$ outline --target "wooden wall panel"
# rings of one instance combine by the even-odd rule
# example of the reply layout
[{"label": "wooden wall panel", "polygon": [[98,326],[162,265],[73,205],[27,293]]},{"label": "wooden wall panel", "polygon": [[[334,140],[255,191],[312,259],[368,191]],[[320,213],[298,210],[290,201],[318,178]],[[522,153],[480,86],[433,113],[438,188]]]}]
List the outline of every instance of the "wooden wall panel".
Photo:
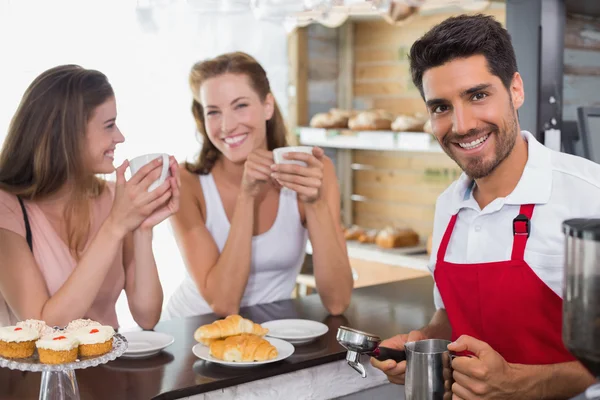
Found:
[{"label": "wooden wall panel", "polygon": [[354,194],[375,200],[391,202],[397,202],[406,204],[423,205],[434,205],[440,193],[439,187],[419,187],[387,185],[382,185],[363,182],[358,182],[354,188]]},{"label": "wooden wall panel", "polygon": [[[432,27],[449,17],[457,14],[445,13],[437,13],[428,15],[421,15],[402,26],[393,26],[382,20],[374,20],[355,22],[354,34],[354,107],[358,109],[379,108],[400,114],[426,113],[426,109],[418,91],[412,83],[409,71],[408,55],[410,48],[414,42]],[[495,16],[500,22],[505,23],[505,11],[503,7],[496,6],[483,12]]]},{"label": "wooden wall panel", "polygon": [[307,46],[309,63],[308,78],[308,117],[307,124],[314,114],[321,112],[326,112],[332,108],[337,107],[338,101],[338,77],[340,69],[338,61],[338,55],[339,51],[338,44],[339,40],[338,38],[339,32],[335,29],[328,28],[319,24],[312,24],[307,27]]},{"label": "wooden wall panel", "polygon": [[454,180],[452,175],[445,175],[442,173],[418,173],[410,171],[398,170],[390,170],[377,169],[373,170],[362,170],[354,171],[354,185],[361,183],[366,183],[370,182],[382,185],[408,185],[420,188],[425,188],[444,189]]},{"label": "wooden wall panel", "polygon": [[410,227],[426,238],[432,231],[436,199],[451,183],[459,177],[462,171],[445,153],[391,152],[365,151],[353,151],[353,218],[355,223],[366,228],[380,229],[386,226]]},{"label": "wooden wall panel", "polygon": [[600,107],[600,98],[598,94],[600,90],[600,18],[592,18],[588,16],[568,15],[566,20],[565,33],[564,66],[563,91],[563,121],[575,121],[577,117],[576,109],[580,106],[587,106]]}]

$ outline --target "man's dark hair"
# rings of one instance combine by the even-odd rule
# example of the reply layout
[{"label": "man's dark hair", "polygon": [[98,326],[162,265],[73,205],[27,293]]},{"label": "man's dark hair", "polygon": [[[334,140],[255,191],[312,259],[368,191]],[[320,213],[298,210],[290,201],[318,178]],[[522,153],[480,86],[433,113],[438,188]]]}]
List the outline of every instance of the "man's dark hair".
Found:
[{"label": "man's dark hair", "polygon": [[413,44],[410,51],[410,69],[413,82],[424,98],[422,81],[424,73],[429,69],[440,66],[455,59],[479,55],[485,56],[491,74],[499,77],[508,90],[517,69],[516,57],[509,33],[502,25],[491,16],[480,14],[476,15],[462,15],[449,18],[432,28]]}]

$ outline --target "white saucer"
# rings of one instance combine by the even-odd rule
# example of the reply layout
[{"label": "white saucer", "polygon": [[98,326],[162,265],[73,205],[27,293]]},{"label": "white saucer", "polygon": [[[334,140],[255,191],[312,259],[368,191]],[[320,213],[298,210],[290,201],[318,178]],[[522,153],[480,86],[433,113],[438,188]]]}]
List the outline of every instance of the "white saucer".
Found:
[{"label": "white saucer", "polygon": [[159,353],[163,349],[174,343],[174,337],[165,333],[150,331],[138,331],[136,332],[126,332],[121,334],[128,340],[128,347],[121,357],[128,358],[145,358]]},{"label": "white saucer", "polygon": [[316,321],[301,319],[284,319],[280,320],[275,320],[260,324],[263,327],[269,329],[267,336],[282,339],[294,344],[301,344],[308,343],[327,333],[329,329],[325,324]]},{"label": "white saucer", "polygon": [[280,361],[290,356],[294,353],[295,349],[293,345],[285,341],[272,338],[264,338],[268,341],[274,346],[275,346],[278,352],[278,356],[274,359],[265,361],[241,362],[229,362],[217,359],[209,354],[209,347],[199,343],[192,348],[192,352],[199,358],[207,361],[223,365],[235,367],[249,367],[262,365]]}]

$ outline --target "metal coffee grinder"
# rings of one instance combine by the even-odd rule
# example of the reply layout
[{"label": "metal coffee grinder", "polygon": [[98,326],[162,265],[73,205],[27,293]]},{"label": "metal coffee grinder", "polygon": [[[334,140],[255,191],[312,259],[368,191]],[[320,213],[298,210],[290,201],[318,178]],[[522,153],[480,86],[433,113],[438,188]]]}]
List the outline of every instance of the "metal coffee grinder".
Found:
[{"label": "metal coffee grinder", "polygon": [[599,381],[599,383],[591,387],[576,399],[600,399],[600,223],[600,219],[571,219],[563,222],[563,231],[566,235],[565,262],[563,294],[563,341],[566,347]]}]

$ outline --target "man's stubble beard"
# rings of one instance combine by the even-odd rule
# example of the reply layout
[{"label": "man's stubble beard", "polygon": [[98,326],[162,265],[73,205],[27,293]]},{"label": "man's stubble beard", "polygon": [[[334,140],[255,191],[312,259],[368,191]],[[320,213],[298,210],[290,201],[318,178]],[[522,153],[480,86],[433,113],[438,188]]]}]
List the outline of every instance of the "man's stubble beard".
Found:
[{"label": "man's stubble beard", "polygon": [[[448,156],[453,159],[462,170],[472,179],[480,179],[489,175],[511,154],[516,142],[518,131],[517,117],[511,100],[510,105],[511,113],[507,120],[507,129],[502,131],[497,125],[489,124],[486,128],[474,130],[465,136],[478,136],[483,132],[487,132],[491,135],[496,135],[496,142],[493,160],[486,161],[481,157],[472,158],[466,166],[456,158],[451,150],[454,145],[451,141],[452,137],[445,137],[443,141],[442,147]],[[489,136],[487,140],[491,140]]]}]

